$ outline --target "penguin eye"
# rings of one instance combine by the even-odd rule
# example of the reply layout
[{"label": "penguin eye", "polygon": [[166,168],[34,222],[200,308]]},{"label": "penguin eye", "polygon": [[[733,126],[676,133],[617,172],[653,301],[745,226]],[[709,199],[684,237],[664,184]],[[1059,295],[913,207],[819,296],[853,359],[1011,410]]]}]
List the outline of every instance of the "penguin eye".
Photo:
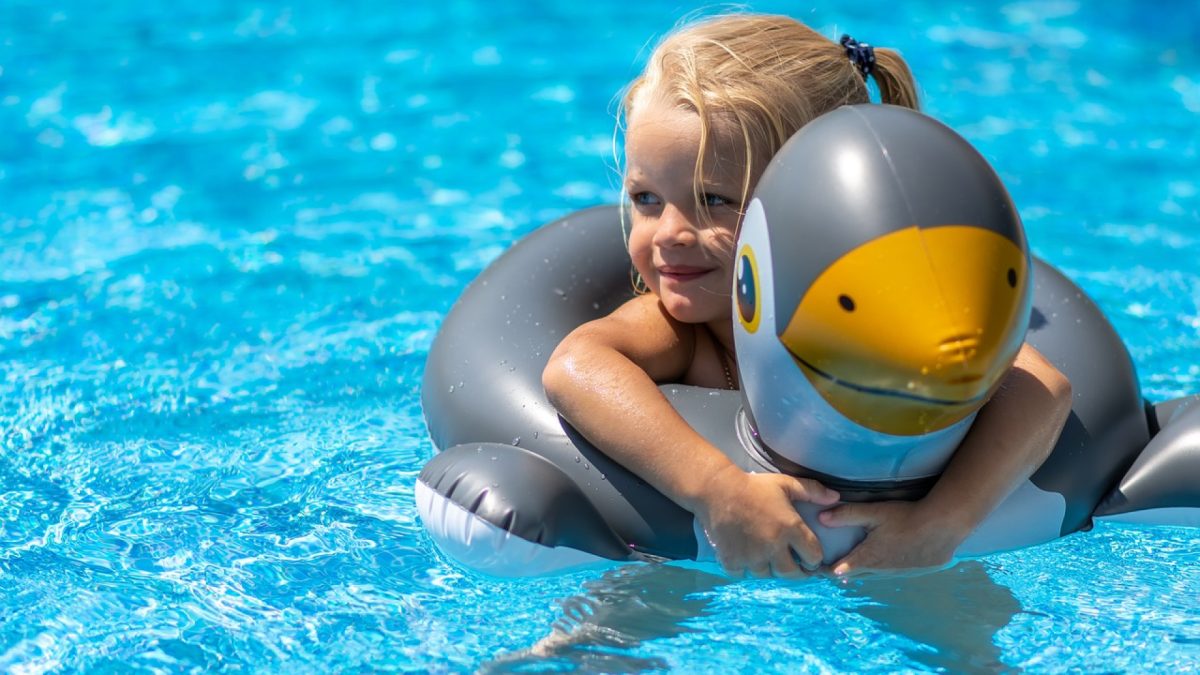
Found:
[{"label": "penguin eye", "polygon": [[736,267],[735,293],[739,320],[741,324],[748,332],[753,333],[757,330],[760,320],[758,271],[756,261],[752,249],[748,246],[743,246],[737,260]]},{"label": "penguin eye", "polygon": [[1008,285],[1012,288],[1016,288],[1017,282],[1017,274],[1014,268],[1009,268],[1007,272],[1007,279]]},{"label": "penguin eye", "polygon": [[856,306],[852,298],[847,295],[843,294],[838,297],[838,302],[842,309],[848,312],[852,312],[855,310]]}]

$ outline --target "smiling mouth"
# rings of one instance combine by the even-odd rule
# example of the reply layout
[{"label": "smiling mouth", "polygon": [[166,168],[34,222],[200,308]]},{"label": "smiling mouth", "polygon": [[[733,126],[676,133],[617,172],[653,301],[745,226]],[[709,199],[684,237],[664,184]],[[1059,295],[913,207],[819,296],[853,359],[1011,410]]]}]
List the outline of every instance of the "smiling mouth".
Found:
[{"label": "smiling mouth", "polygon": [[670,266],[657,269],[661,278],[679,281],[688,281],[705,276],[715,270],[712,269],[684,266]]}]

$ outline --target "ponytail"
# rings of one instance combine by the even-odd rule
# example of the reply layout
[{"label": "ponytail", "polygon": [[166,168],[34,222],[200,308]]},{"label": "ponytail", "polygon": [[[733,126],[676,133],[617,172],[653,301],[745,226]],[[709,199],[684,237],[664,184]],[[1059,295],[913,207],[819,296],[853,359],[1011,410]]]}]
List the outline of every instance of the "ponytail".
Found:
[{"label": "ponytail", "polygon": [[914,78],[907,64],[897,51],[877,47],[875,51],[875,65],[872,73],[881,94],[881,102],[919,110],[919,102]]}]

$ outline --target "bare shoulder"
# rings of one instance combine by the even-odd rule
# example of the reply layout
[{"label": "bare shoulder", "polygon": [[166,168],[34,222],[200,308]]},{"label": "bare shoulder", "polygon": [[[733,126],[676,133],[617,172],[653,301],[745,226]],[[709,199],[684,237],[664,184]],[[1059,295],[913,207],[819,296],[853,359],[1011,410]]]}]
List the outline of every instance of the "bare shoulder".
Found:
[{"label": "bare shoulder", "polygon": [[559,350],[607,348],[616,350],[645,370],[655,381],[668,381],[682,377],[692,360],[696,342],[696,327],[671,318],[656,295],[648,293],[631,299],[606,316],[583,324],[570,333],[560,345]]}]

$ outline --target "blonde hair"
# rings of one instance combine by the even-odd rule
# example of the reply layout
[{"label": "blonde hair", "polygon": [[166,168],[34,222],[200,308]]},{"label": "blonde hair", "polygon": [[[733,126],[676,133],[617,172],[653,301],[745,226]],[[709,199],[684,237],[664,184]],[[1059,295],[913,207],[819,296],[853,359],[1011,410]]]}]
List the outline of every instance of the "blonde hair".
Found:
[{"label": "blonde hair", "polygon": [[[797,130],[813,119],[843,105],[869,102],[866,78],[848,56],[844,47],[790,17],[771,15],[737,14],[713,17],[682,26],[666,36],[653,51],[643,72],[628,85],[618,110],[618,125],[629,119],[639,103],[656,99],[698,113],[701,127],[694,183],[696,207],[703,220],[708,217],[702,192],[706,152],[714,127],[741,141],[745,161],[739,210],[746,206],[754,177]],[[900,54],[892,50],[876,48],[873,74],[883,102],[918,109],[917,89],[910,70]]]}]

